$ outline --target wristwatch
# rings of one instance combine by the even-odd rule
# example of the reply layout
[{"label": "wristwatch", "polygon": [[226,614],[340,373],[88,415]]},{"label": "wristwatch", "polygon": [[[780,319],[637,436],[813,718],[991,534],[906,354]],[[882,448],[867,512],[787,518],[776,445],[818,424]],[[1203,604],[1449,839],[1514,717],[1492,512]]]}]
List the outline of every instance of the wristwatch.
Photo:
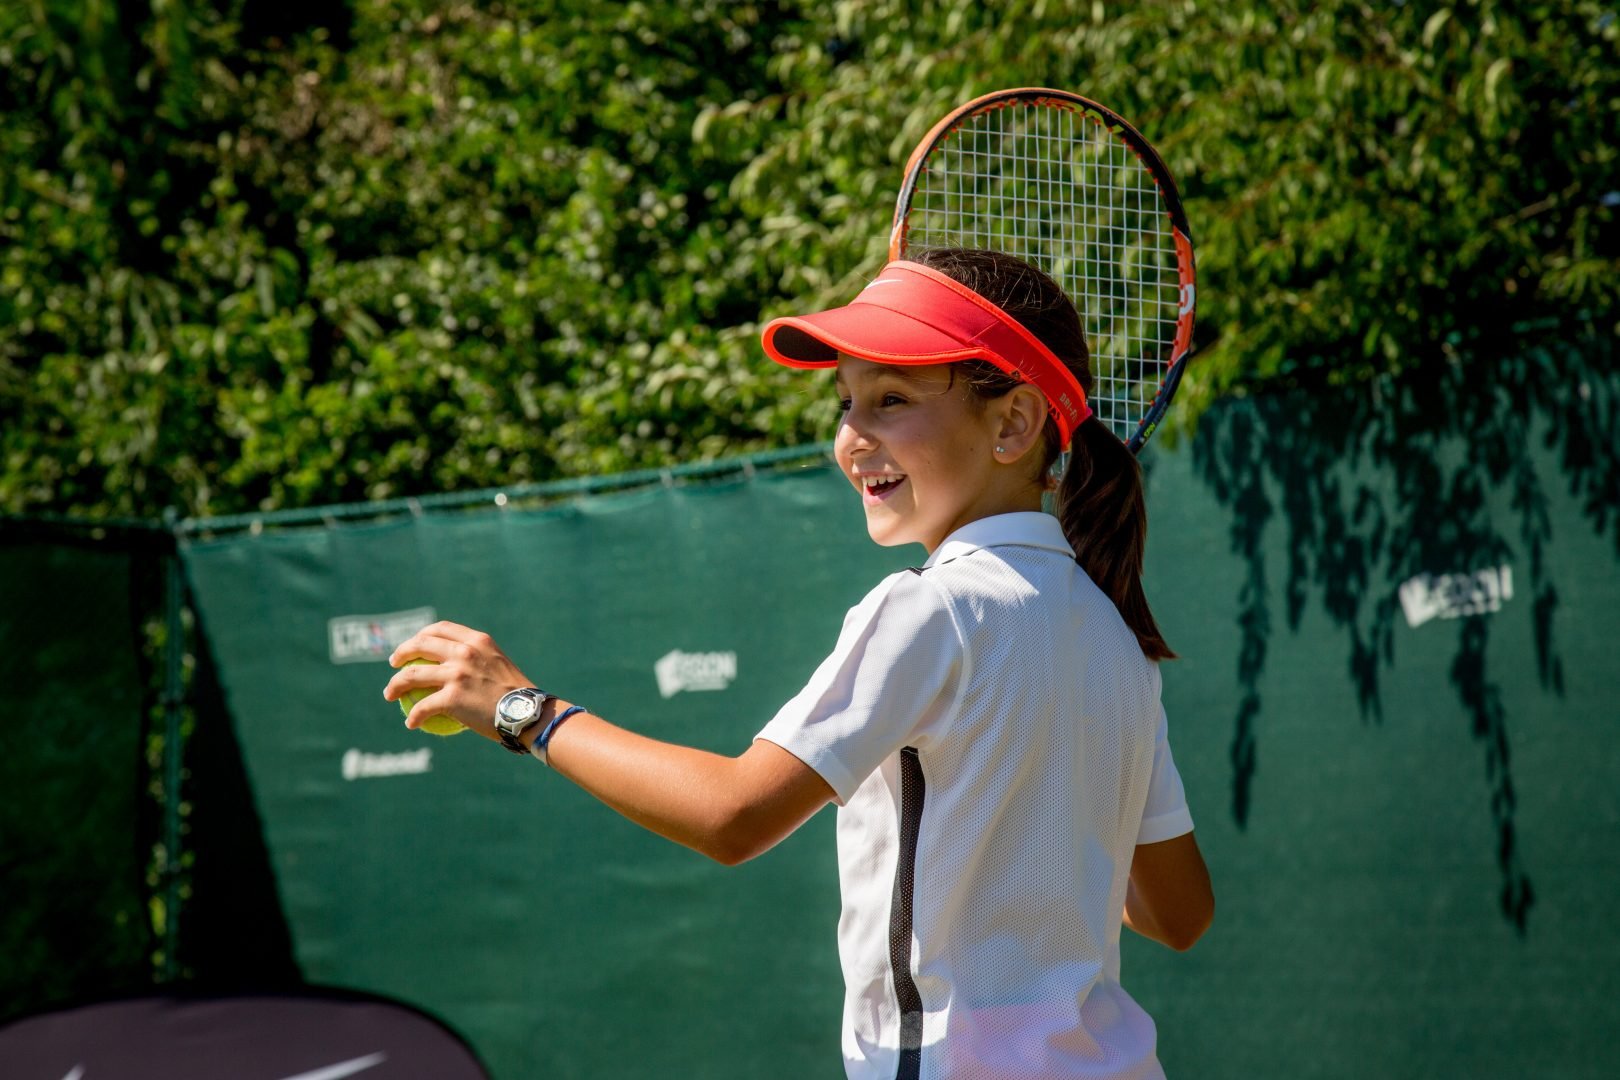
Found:
[{"label": "wristwatch", "polygon": [[498,701],[495,712],[494,726],[504,746],[515,754],[526,755],[530,752],[521,742],[520,735],[539,722],[545,705],[554,696],[532,687],[511,690]]}]

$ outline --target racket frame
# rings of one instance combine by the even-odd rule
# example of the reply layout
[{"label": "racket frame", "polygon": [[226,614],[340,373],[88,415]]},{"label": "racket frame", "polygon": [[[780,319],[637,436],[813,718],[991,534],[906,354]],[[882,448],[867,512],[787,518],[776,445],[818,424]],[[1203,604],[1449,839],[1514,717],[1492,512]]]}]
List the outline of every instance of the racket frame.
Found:
[{"label": "racket frame", "polygon": [[1192,237],[1177,186],[1161,155],[1135,127],[1109,108],[1077,94],[1052,88],[1024,87],[999,90],[977,97],[955,108],[932,127],[911,152],[896,202],[889,244],[889,260],[904,259],[911,204],[931,154],[969,119],[999,109],[1027,105],[1060,108],[1089,117],[1118,139],[1138,158],[1158,189],[1170,223],[1177,264],[1178,294],[1177,325],[1169,361],[1154,397],[1126,441],[1131,452],[1136,454],[1158,426],[1175,392],[1194,349],[1192,339],[1196,305],[1196,267]]}]

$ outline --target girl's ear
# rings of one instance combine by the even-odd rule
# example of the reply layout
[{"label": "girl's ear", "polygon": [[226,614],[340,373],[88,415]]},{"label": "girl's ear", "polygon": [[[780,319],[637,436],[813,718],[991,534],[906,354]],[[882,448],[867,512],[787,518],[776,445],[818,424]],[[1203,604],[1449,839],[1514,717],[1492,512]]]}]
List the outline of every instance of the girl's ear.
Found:
[{"label": "girl's ear", "polygon": [[1009,464],[1020,459],[1034,446],[1040,442],[1048,411],[1045,397],[1033,386],[1021,384],[999,399],[996,403],[1002,406],[996,444],[1001,450],[995,455],[1000,462]]}]

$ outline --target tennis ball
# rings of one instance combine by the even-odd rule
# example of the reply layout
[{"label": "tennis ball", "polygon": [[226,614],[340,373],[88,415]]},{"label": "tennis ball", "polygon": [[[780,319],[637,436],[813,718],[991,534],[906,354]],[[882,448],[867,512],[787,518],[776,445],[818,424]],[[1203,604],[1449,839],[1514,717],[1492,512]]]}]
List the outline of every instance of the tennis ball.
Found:
[{"label": "tennis ball", "polygon": [[[465,726],[448,715],[440,714],[429,718],[423,722],[419,730],[435,735],[446,736],[458,734],[467,730]],[[414,705],[434,691],[429,689],[407,692],[398,700],[403,714],[408,717]],[[422,658],[415,658],[406,662],[406,666],[417,664],[432,664],[437,662]]]}]

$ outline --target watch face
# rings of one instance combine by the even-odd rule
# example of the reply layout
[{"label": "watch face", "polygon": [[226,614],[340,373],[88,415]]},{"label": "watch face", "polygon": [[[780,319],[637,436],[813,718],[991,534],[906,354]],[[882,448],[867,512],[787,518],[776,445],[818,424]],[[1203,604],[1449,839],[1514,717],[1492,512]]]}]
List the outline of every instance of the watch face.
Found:
[{"label": "watch face", "polygon": [[530,719],[536,711],[537,703],[531,695],[512,695],[504,703],[501,711],[510,722],[519,723]]}]

